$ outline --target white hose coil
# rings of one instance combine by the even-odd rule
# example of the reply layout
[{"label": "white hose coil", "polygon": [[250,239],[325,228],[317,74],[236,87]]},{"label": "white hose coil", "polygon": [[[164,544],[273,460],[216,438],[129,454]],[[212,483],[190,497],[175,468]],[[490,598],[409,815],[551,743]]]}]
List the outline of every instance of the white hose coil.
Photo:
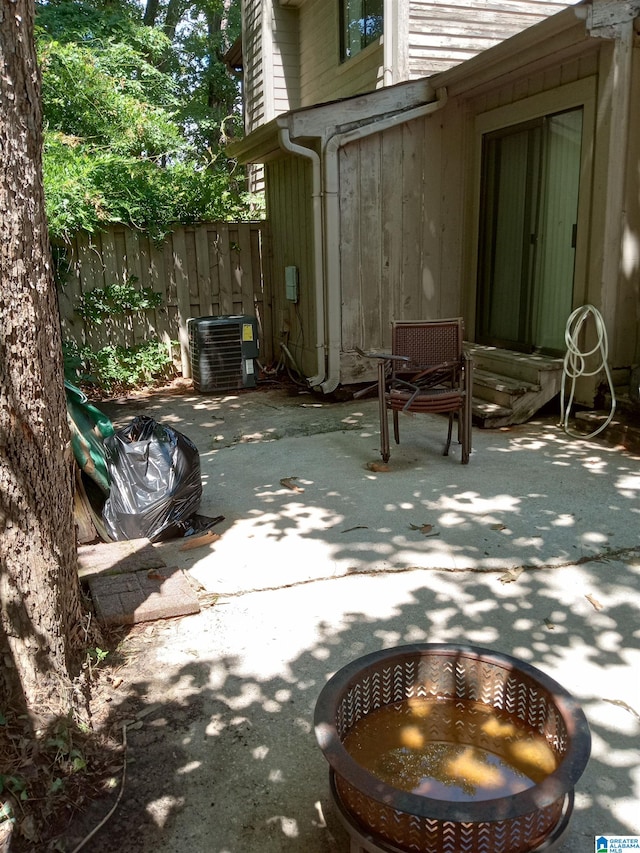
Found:
[{"label": "white hose coil", "polygon": [[[565,332],[565,341],[567,348],[564,361],[561,389],[561,425],[569,436],[582,439],[594,437],[605,429],[614,417],[616,406],[616,400],[612,377],[607,363],[608,353],[608,340],[604,321],[601,314],[593,305],[587,304],[573,311],[567,321]],[[568,426],[570,412],[574,397],[577,378],[584,376],[594,376],[603,370],[606,375],[611,395],[611,410],[606,420],[594,431],[586,435],[571,432]],[[596,342],[592,349],[585,351],[580,350],[579,341],[581,329],[590,317],[594,320],[597,336]],[[586,359],[596,354],[600,353],[600,361],[592,371],[586,371]],[[568,402],[565,405],[565,382],[567,378],[571,379],[571,389]]]}]

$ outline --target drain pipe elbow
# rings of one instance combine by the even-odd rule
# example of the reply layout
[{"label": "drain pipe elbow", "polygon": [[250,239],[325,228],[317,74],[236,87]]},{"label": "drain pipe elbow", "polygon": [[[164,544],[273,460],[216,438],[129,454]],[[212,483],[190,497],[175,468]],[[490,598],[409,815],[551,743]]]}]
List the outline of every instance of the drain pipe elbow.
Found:
[{"label": "drain pipe elbow", "polygon": [[285,126],[280,126],[278,135],[279,143],[282,149],[295,155],[300,156],[310,161],[312,169],[312,205],[313,227],[313,254],[316,330],[316,351],[317,373],[313,376],[306,378],[311,388],[320,385],[326,377],[325,352],[326,346],[324,295],[324,263],[322,209],[321,166],[320,155],[313,149],[293,142],[290,137],[289,127]]}]

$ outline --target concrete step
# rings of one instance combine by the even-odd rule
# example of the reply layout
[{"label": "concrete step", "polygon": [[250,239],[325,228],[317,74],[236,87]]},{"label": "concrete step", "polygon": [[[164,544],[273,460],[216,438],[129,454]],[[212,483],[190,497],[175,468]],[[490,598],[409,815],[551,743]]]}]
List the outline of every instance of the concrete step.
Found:
[{"label": "concrete step", "polygon": [[473,418],[476,425],[485,428],[495,428],[525,422],[556,395],[560,389],[562,375],[563,359],[534,354],[527,354],[465,342],[465,349],[474,363],[473,382]]},{"label": "concrete step", "polygon": [[537,384],[541,373],[562,370],[563,364],[563,359],[537,354],[530,354],[472,343],[465,342],[465,350],[474,362],[474,368]]},{"label": "concrete step", "polygon": [[474,369],[473,378],[475,396],[506,407],[511,407],[515,398],[521,397],[526,394],[538,393],[541,389],[540,384],[514,378],[482,369]]}]

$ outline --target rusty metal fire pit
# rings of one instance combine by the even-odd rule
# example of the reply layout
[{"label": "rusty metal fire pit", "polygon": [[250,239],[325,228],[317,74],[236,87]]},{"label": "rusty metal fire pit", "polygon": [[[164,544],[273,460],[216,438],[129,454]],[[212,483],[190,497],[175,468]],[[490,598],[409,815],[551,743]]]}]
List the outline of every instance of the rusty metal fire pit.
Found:
[{"label": "rusty metal fire pit", "polygon": [[[358,658],[335,674],[323,688],[315,706],[315,728],[317,740],[329,764],[332,792],[344,824],[351,835],[351,850],[390,853],[537,853],[556,849],[568,825],[573,806],[573,788],[587,765],[592,741],[585,715],[576,701],[563,687],[538,669],[511,656],[478,647],[446,644],[419,644],[388,649]],[[446,785],[434,796],[397,787],[364,766],[344,744],[360,722],[381,709],[392,714],[411,702],[427,702],[438,710],[439,717],[449,714],[459,744],[478,742],[478,714],[495,714],[499,725],[513,726],[518,736],[536,738],[551,755],[552,764],[539,779],[519,792],[464,801],[449,798]],[[514,741],[509,734],[504,743]]]}]

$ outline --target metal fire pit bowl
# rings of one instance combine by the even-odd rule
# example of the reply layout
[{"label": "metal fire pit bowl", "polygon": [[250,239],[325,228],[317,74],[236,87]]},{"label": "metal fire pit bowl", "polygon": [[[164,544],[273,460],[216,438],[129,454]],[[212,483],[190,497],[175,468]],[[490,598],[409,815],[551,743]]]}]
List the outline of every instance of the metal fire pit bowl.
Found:
[{"label": "metal fire pit bowl", "polygon": [[[555,849],[559,833],[567,827],[573,804],[573,788],[585,769],[590,754],[591,738],[586,718],[580,706],[562,686],[536,668],[513,657],[484,648],[446,644],[418,644],[384,650],[361,657],[337,672],[322,689],[315,707],[315,728],[317,740],[330,766],[332,788],[337,805],[350,833],[354,849],[425,853],[531,853]],[[456,802],[426,797],[394,788],[358,764],[342,743],[356,722],[382,707],[417,697],[479,702],[516,719],[518,723],[543,736],[556,757],[557,768],[537,784],[515,795],[469,802]]]}]

